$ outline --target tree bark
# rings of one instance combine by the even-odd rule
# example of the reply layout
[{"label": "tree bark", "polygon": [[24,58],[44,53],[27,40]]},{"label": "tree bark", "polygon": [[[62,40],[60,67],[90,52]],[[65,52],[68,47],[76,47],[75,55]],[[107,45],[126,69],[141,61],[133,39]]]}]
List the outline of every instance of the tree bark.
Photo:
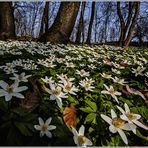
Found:
[{"label": "tree bark", "polygon": [[132,36],[136,23],[138,16],[140,8],[140,2],[135,2],[135,11],[132,21],[131,25],[129,29],[129,31],[127,37],[125,41],[125,46],[124,44],[125,48],[127,48],[131,40]]},{"label": "tree bark", "polygon": [[64,43],[64,44],[68,43],[69,39],[70,36],[72,31],[75,24],[76,18],[79,10],[80,2],[61,2],[61,4],[57,15],[53,24],[48,30],[48,31],[39,38],[39,41],[43,42],[47,42],[48,41],[52,43]]},{"label": "tree bark", "polygon": [[89,44],[91,43],[91,39],[92,29],[94,17],[95,11],[95,2],[93,0],[92,5],[91,16],[89,25],[88,30],[88,34],[87,38],[86,43]]},{"label": "tree bark", "polygon": [[121,29],[120,34],[119,45],[123,47],[124,45],[126,49],[129,44],[131,40],[132,36],[132,34],[134,30],[138,16],[139,12],[140,4],[140,2],[129,2],[128,13],[128,17],[126,23],[122,15],[120,6],[120,2],[117,2],[117,12],[120,22],[120,29],[121,27],[120,31]]},{"label": "tree bark", "polygon": [[39,37],[40,36],[45,32],[43,31],[47,32],[48,30],[49,25],[48,21],[49,15],[49,1],[47,1],[46,3],[45,1],[45,6],[42,18],[40,31]]},{"label": "tree bark", "polygon": [[124,36],[123,37],[125,29],[125,24],[124,19],[122,15],[120,6],[120,2],[117,2],[117,12],[120,22],[120,35],[119,42],[119,46],[123,46]]},{"label": "tree bark", "polygon": [[74,42],[79,43],[81,42],[81,34],[82,36],[82,44],[84,41],[84,14],[86,2],[82,2],[81,11],[80,16],[80,20],[78,26],[78,28],[76,37],[76,41]]},{"label": "tree bark", "polygon": [[14,10],[13,12],[12,2],[0,2],[0,39],[4,40],[8,38],[14,38],[15,36],[15,31],[14,16],[13,14]]}]

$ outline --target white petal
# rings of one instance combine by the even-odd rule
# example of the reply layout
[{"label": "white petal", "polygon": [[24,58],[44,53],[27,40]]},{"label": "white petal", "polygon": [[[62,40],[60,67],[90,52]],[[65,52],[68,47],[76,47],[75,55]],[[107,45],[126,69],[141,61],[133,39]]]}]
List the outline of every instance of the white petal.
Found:
[{"label": "white petal", "polygon": [[60,98],[56,98],[57,105],[61,108],[62,106],[62,99]]},{"label": "white petal", "polygon": [[100,92],[102,93],[100,94],[109,94],[111,93],[105,90],[104,90]]},{"label": "white petal", "polygon": [[52,95],[50,96],[50,100],[56,100],[56,97]]},{"label": "white petal", "polygon": [[122,115],[120,115],[120,117],[121,119],[126,121],[130,121],[126,115],[124,114]]},{"label": "white petal", "polygon": [[127,146],[128,142],[127,138],[125,134],[122,130],[118,128],[117,130],[122,139]]},{"label": "white petal", "polygon": [[115,95],[119,95],[119,96],[123,93],[119,92],[115,92]]},{"label": "white petal", "polygon": [[112,123],[112,119],[109,117],[105,115],[102,114],[100,115],[102,119],[104,119],[107,123],[111,125]]},{"label": "white petal", "polygon": [[27,90],[29,88],[27,86],[23,86],[21,87],[15,88],[14,92],[15,90],[15,92],[19,92]]},{"label": "white petal", "polygon": [[42,126],[44,123],[43,119],[40,117],[37,119],[39,120],[39,124]]},{"label": "white petal", "polygon": [[75,128],[72,127],[72,132],[74,136],[78,136],[78,133]]},{"label": "white petal", "polygon": [[46,121],[45,124],[49,125],[52,119],[50,116]]},{"label": "white petal", "polygon": [[41,131],[40,133],[40,137],[44,136],[45,132]]},{"label": "white petal", "polygon": [[133,120],[134,123],[138,126],[144,129],[148,130],[148,127],[144,125],[140,122],[136,120]]},{"label": "white petal", "polygon": [[45,132],[47,133],[45,133],[47,137],[52,138],[52,136],[51,132],[47,131]]},{"label": "white petal", "polygon": [[138,114],[134,114],[134,115],[136,118],[136,120],[140,119],[141,117],[142,116]]},{"label": "white petal", "polygon": [[24,96],[22,94],[18,93],[12,93],[12,96],[14,96],[18,98],[22,98],[23,100]]},{"label": "white petal", "polygon": [[105,84],[103,84],[108,91],[109,89],[109,87]]},{"label": "white petal", "polygon": [[12,95],[8,94],[6,95],[5,96],[5,101],[10,101],[12,99]]},{"label": "white petal", "polygon": [[110,95],[115,99],[118,104],[119,104],[119,102],[116,96],[112,94]]},{"label": "white petal", "polygon": [[0,89],[0,97],[3,96],[7,95],[9,93],[5,91],[6,90]]},{"label": "white petal", "polygon": [[37,130],[41,130],[41,126],[37,125],[34,125],[34,128]]},{"label": "white petal", "polygon": [[124,105],[126,113],[130,112],[130,110],[127,104],[125,103]]},{"label": "white petal", "polygon": [[125,115],[125,112],[121,107],[117,106],[117,107],[123,115],[124,113]]},{"label": "white petal", "polygon": [[117,132],[117,128],[116,130],[115,126],[111,125],[109,127],[110,132],[115,133]]},{"label": "white petal", "polygon": [[56,126],[52,125],[51,124],[48,128],[48,130],[52,130],[56,129]]},{"label": "white petal", "polygon": [[136,126],[132,123],[126,123],[122,129],[129,131],[134,130],[132,129],[136,129]]},{"label": "white petal", "polygon": [[80,133],[78,134],[83,136],[84,135],[85,127],[82,125],[80,128],[78,133]]},{"label": "white petal", "polygon": [[89,146],[93,145],[92,144],[92,143],[87,137],[84,145]]},{"label": "white petal", "polygon": [[8,84],[2,80],[0,82],[0,86],[4,89],[6,90],[6,86],[7,88]]},{"label": "white petal", "polygon": [[77,136],[73,136],[74,141],[77,146],[79,146],[78,139],[78,137]]},{"label": "white petal", "polygon": [[112,119],[117,117],[117,114],[113,111],[115,110],[111,109],[111,115]]}]

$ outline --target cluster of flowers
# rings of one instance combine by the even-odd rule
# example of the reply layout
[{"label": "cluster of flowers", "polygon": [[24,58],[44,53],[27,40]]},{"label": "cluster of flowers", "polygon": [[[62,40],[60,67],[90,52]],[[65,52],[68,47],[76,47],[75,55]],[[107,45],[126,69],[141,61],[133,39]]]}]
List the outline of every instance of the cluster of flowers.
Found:
[{"label": "cluster of flowers", "polygon": [[[96,87],[97,82],[94,80],[97,80],[96,76],[92,78],[92,74],[96,69],[97,73],[100,67],[110,67],[101,73],[100,72],[101,79],[107,79],[109,82],[102,84],[106,89],[101,91],[101,94],[111,95],[119,105],[120,103],[117,97],[122,95],[122,93],[117,91],[113,85],[108,86],[107,83],[113,82],[118,85],[125,86],[128,92],[135,95],[139,95],[141,97],[146,100],[145,96],[139,91],[132,88],[127,84],[131,82],[126,80],[125,76],[123,78],[122,72],[126,69],[128,69],[131,75],[136,78],[143,75],[143,79],[148,78],[148,73],[146,67],[147,61],[146,57],[148,54],[148,52],[144,50],[142,55],[141,52],[137,51],[129,50],[131,51],[125,51],[121,48],[106,46],[102,47],[96,46],[93,47],[85,46],[84,47],[71,45],[52,45],[49,43],[45,44],[32,42],[19,42],[0,42],[0,47],[3,49],[0,51],[0,55],[8,54],[17,55],[21,55],[25,49],[26,51],[35,57],[36,54],[43,55],[44,58],[32,60],[33,59],[17,59],[13,61],[0,66],[0,68],[7,74],[12,74],[15,76],[9,78],[16,81],[10,85],[2,80],[0,82],[0,97],[5,97],[5,101],[10,101],[13,96],[19,98],[25,98],[20,92],[24,91],[28,89],[26,86],[19,86],[19,82],[27,82],[27,79],[32,75],[25,75],[25,73],[17,74],[18,70],[14,69],[18,66],[22,67],[25,70],[37,70],[41,67],[45,67],[47,68],[56,70],[58,65],[64,65],[63,73],[61,74],[57,74],[58,83],[55,82],[51,76],[45,76],[45,78],[41,78],[44,83],[46,83],[45,87],[45,91],[50,95],[50,100],[55,100],[59,108],[63,107],[62,106],[62,99],[68,97],[68,94],[76,96],[78,91],[82,88],[86,91],[93,92]],[[118,117],[114,110],[111,110],[111,118],[103,114],[101,114],[102,119],[106,121],[110,125],[109,130],[113,133],[118,132],[125,144],[129,144],[127,138],[123,130],[132,131],[135,135],[137,126],[142,128],[148,130],[148,128],[140,122],[138,120],[142,117],[138,114],[132,113],[129,108],[127,104],[124,104],[125,110],[123,110],[120,106],[116,106],[122,114]],[[56,125],[50,125],[52,118],[48,118],[44,123],[43,118],[39,117],[39,125],[35,125],[34,127],[36,130],[40,130],[40,136],[46,135],[51,138],[52,136],[50,131],[56,129]],[[93,145],[89,139],[84,136],[85,127],[82,125],[78,132],[75,128],[71,127],[72,132],[74,136],[74,142],[79,146]],[[73,74],[76,75],[74,78],[67,74],[62,74],[66,71],[73,69]],[[77,78],[79,86],[75,86],[75,81]],[[87,68],[92,70],[88,71],[86,70]],[[143,84],[147,86],[147,83]],[[99,77],[98,73],[97,77]]]}]

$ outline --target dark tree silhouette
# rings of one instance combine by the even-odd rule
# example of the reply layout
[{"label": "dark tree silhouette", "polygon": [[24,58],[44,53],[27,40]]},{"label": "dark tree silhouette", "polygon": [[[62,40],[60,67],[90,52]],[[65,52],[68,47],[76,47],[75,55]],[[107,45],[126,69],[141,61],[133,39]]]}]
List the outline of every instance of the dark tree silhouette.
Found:
[{"label": "dark tree silhouette", "polygon": [[4,40],[8,38],[14,38],[15,36],[15,29],[14,18],[13,11],[12,2],[0,2],[0,39]]},{"label": "dark tree silhouette", "polygon": [[121,2],[117,2],[117,12],[120,22],[120,30],[121,28],[120,35],[119,44],[120,46],[124,46],[126,47],[128,46],[130,42],[132,37],[132,33],[133,33],[136,23],[138,17],[140,5],[140,2],[129,2],[128,5],[128,15],[127,20],[126,22],[121,12],[120,3]]},{"label": "dark tree silhouette", "polygon": [[87,44],[90,44],[91,42],[92,28],[94,19],[95,9],[95,2],[92,2],[92,8],[90,21],[88,29],[88,35],[86,41]]},{"label": "dark tree silhouette", "polygon": [[80,15],[80,19],[78,25],[78,27],[76,37],[76,41],[74,42],[79,43],[81,42],[81,35],[82,37],[82,44],[84,41],[84,14],[86,2],[82,2],[81,10]]}]

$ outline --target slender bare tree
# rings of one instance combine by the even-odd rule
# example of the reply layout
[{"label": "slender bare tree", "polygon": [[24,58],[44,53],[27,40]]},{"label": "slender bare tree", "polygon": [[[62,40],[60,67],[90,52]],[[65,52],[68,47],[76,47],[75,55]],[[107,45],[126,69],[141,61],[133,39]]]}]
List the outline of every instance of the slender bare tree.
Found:
[{"label": "slender bare tree", "polygon": [[120,34],[119,45],[122,46],[123,46],[127,47],[129,44],[131,40],[132,36],[132,34],[134,30],[138,16],[139,12],[140,4],[140,2],[129,2],[128,5],[128,14],[127,21],[125,21],[125,18],[124,18],[122,13],[121,12],[120,2],[117,2],[117,12],[120,22],[120,28],[121,26],[120,31],[121,29]]},{"label": "slender bare tree", "polygon": [[90,44],[91,43],[92,29],[94,19],[95,11],[95,2],[93,1],[92,3],[91,16],[89,25],[88,30],[88,35],[86,41],[87,44]]},{"label": "slender bare tree", "polygon": [[78,25],[78,27],[76,37],[76,41],[74,42],[79,43],[81,42],[81,35],[82,37],[82,44],[84,41],[84,14],[86,2],[82,2],[80,15],[80,19]]}]

